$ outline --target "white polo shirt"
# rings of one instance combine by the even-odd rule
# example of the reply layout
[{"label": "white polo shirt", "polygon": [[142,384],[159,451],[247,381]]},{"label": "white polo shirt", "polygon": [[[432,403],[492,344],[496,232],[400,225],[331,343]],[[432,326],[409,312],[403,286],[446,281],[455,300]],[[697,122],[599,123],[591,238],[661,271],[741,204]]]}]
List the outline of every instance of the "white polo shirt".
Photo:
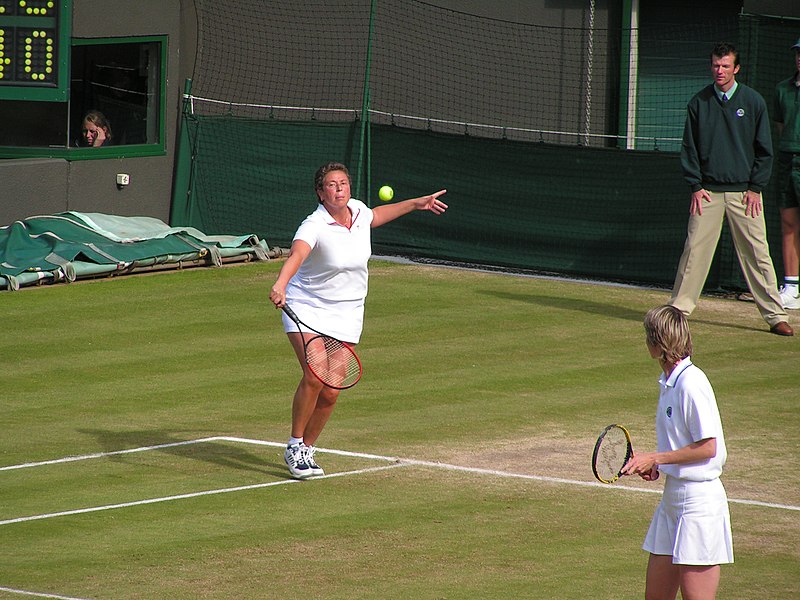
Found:
[{"label": "white polo shirt", "polygon": [[694,481],[708,481],[718,478],[726,461],[727,455],[721,421],[714,393],[710,383],[703,371],[694,365],[688,357],[678,363],[667,379],[663,373],[659,380],[661,388],[656,417],[657,448],[659,452],[675,450],[707,438],[716,438],[717,453],[715,457],[700,462],[683,465],[660,465],[659,470],[673,477]]},{"label": "white polo shirt", "polygon": [[[313,328],[326,334],[351,343],[358,343],[363,327],[364,304],[368,289],[368,261],[371,255],[371,234],[372,210],[363,203],[351,198],[348,203],[352,216],[351,228],[337,224],[322,204],[302,222],[293,239],[306,241],[312,249],[309,255],[287,285],[286,292],[287,302],[301,320]],[[285,331],[297,331],[296,325],[284,315],[283,320]]]}]

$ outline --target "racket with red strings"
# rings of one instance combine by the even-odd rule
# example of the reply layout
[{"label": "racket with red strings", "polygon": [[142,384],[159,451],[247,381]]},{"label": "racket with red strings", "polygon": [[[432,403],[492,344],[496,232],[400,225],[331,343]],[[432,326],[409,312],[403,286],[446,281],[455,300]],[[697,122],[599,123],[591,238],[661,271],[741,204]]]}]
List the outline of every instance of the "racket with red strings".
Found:
[{"label": "racket with red strings", "polygon": [[[290,307],[281,307],[289,318],[297,324],[303,340],[305,360],[313,374],[324,384],[329,387],[340,390],[352,387],[360,380],[363,370],[361,362],[351,345],[322,333],[302,322]],[[304,328],[317,334],[309,337]]]}]

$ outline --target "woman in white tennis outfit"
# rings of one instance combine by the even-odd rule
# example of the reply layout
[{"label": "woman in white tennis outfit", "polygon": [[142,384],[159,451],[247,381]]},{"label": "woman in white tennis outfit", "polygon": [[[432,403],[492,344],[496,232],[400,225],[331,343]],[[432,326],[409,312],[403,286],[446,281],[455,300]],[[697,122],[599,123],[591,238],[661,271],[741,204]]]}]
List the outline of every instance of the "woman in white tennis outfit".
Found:
[{"label": "woman in white tennis outfit", "polygon": [[[289,255],[270,292],[270,299],[278,309],[288,304],[304,323],[335,338],[354,344],[359,342],[363,325],[364,303],[368,287],[368,263],[371,253],[371,237],[370,230],[416,210],[430,211],[438,215],[448,208],[439,198],[447,190],[442,190],[430,195],[371,208],[351,196],[351,180],[346,165],[332,162],[319,168],[315,176],[315,189],[319,202],[317,209],[302,222],[295,235]],[[314,459],[314,445],[334,409],[340,391],[323,385],[310,371],[304,359],[303,341],[296,324],[283,314],[284,329],[304,372],[295,392],[292,409],[292,430],[284,458],[293,477],[300,479],[325,474]]]},{"label": "woman in white tennis outfit", "polygon": [[622,471],[627,475],[637,474],[648,482],[665,475],[663,496],[650,525],[643,546],[650,554],[647,570],[645,598],[649,600],[675,600],[679,588],[685,600],[715,599],[720,579],[720,564],[733,563],[733,548],[727,495],[719,478],[727,456],[721,421],[713,390],[705,374],[691,362],[692,343],[687,321],[679,310],[671,306],[660,306],[649,311],[644,320],[647,347],[652,357],[658,360],[664,372],[659,380],[661,388],[656,417],[657,452],[635,453]]}]

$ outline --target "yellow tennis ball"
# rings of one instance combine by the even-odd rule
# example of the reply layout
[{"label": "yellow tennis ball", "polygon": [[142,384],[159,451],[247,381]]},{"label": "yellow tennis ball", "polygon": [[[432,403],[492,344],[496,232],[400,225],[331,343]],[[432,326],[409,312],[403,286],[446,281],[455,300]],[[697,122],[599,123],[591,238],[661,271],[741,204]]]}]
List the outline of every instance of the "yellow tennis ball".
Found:
[{"label": "yellow tennis ball", "polygon": [[385,202],[392,200],[394,194],[393,189],[389,186],[383,185],[379,190],[378,195],[380,199]]}]

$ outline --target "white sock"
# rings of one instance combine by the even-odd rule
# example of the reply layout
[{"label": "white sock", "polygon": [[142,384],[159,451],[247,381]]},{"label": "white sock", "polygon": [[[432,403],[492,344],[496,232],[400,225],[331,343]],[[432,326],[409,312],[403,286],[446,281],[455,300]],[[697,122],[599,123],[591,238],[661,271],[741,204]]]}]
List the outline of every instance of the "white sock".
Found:
[{"label": "white sock", "polygon": [[291,446],[303,444],[303,437],[297,438],[290,436],[288,443],[288,446]]},{"label": "white sock", "polygon": [[796,276],[785,276],[785,292],[794,296],[798,296],[798,288],[800,284],[800,278]]}]

